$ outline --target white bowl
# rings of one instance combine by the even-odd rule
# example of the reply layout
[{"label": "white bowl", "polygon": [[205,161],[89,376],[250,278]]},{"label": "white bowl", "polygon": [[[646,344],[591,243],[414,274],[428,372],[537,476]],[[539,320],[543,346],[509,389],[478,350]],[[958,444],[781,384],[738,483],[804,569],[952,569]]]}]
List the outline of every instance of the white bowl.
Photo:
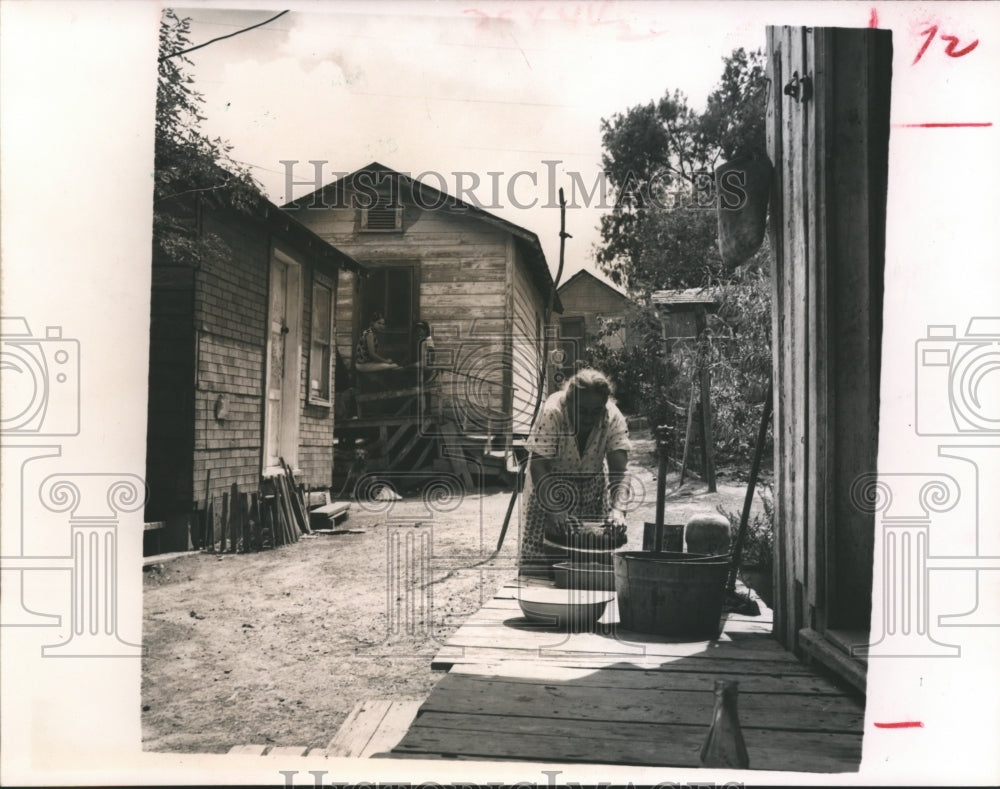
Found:
[{"label": "white bowl", "polygon": [[519,590],[518,601],[522,611],[529,620],[561,629],[570,629],[574,631],[592,629],[604,612],[607,605],[614,597],[614,592],[592,590],[570,589],[557,589],[545,587],[528,587]]}]

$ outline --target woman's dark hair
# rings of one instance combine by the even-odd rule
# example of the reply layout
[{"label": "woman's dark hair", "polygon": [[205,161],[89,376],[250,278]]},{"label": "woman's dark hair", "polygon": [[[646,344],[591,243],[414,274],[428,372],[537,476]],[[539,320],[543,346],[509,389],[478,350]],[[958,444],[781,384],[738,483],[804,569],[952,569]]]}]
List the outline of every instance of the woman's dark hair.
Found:
[{"label": "woman's dark hair", "polygon": [[375,324],[378,320],[384,319],[384,315],[378,311],[372,313],[370,324]]},{"label": "woman's dark hair", "polygon": [[431,336],[431,330],[430,325],[425,321],[422,320],[415,322],[414,326],[418,329],[422,329],[428,337]]}]

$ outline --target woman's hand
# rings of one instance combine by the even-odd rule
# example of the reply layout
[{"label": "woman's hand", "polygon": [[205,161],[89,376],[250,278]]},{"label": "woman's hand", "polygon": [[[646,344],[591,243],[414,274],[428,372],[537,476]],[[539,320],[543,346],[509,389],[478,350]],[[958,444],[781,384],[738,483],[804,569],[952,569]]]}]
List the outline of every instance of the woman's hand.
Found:
[{"label": "woman's hand", "polygon": [[569,518],[565,512],[559,512],[555,513],[550,513],[546,515],[544,530],[545,534],[557,539],[566,537],[569,531]]},{"label": "woman's hand", "polygon": [[627,528],[627,523],[624,511],[618,508],[612,508],[606,518],[606,523],[610,525],[612,533],[617,537],[625,536]]}]

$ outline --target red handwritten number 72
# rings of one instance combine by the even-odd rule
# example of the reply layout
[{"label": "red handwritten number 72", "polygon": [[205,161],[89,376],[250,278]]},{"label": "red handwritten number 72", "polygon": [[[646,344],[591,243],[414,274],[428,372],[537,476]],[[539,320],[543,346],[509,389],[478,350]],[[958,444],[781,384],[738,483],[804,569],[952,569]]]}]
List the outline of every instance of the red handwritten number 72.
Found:
[{"label": "red handwritten number 72", "polygon": [[[941,38],[950,43],[945,47],[945,52],[948,56],[957,58],[965,55],[975,49],[979,42],[977,39],[963,49],[957,51],[958,39],[956,36],[942,35]],[[938,32],[938,26],[934,25],[921,33],[926,36],[925,42],[918,52],[912,64],[914,64],[919,61],[927,49]]]}]

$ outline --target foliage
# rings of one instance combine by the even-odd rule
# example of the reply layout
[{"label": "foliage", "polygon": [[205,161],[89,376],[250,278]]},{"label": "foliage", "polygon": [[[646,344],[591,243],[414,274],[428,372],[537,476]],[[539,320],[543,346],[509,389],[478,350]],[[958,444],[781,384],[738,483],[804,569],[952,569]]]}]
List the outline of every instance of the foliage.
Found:
[{"label": "foliage", "polygon": [[[751,514],[748,522],[741,557],[741,566],[756,566],[768,571],[773,565],[774,535],[774,503],[772,486],[765,484],[758,484],[756,492],[760,499],[762,510]],[[742,512],[728,511],[720,505],[716,509],[729,520],[734,540],[738,532]]]},{"label": "foliage", "polygon": [[[720,304],[717,313],[708,317],[706,332],[698,340],[678,342],[671,357],[682,380],[691,380],[705,365],[709,369],[713,428],[713,440],[717,463],[737,463],[748,467],[752,457],[771,371],[771,282],[766,270],[755,264],[739,268],[728,280],[710,289]],[[764,449],[764,462],[771,458],[770,440]],[[767,256],[766,243],[754,261]]]},{"label": "foliage", "polygon": [[258,185],[248,171],[230,157],[232,146],[218,138],[210,139],[201,132],[203,96],[193,88],[193,78],[185,73],[184,68],[193,64],[186,56],[178,53],[190,46],[190,19],[180,19],[172,9],[165,9],[160,26],[154,162],[154,205],[153,232],[154,252],[159,257],[178,264],[195,265],[208,253],[228,254],[220,241],[213,237],[200,237],[197,233],[199,205],[250,211],[260,200]]},{"label": "foliage", "polygon": [[611,211],[601,218],[602,243],[595,255],[599,266],[617,285],[625,285],[634,296],[647,295],[654,289],[697,286],[729,274],[718,252],[713,171],[721,161],[763,151],[766,86],[762,52],[738,49],[724,60],[725,67],[718,86],[709,97],[704,114],[691,110],[683,93],[667,91],[659,101],[636,106],[602,121],[603,168],[616,200]]},{"label": "foliage", "polygon": [[[597,253],[598,264],[617,284],[625,284],[636,303],[644,304],[628,333],[640,342],[620,351],[612,351],[595,341],[588,350],[589,363],[606,371],[617,382],[621,407],[646,415],[651,426],[666,425],[672,428],[671,455],[681,456],[691,388],[703,368],[710,372],[714,451],[717,464],[750,464],[771,369],[769,252],[766,243],[751,260],[731,270],[724,265],[718,247],[718,227],[712,171],[720,162],[763,152],[767,83],[762,52],[737,49],[725,60],[723,73],[702,114],[692,111],[682,93],[668,91],[660,101],[637,106],[602,121],[604,171],[615,193],[614,209],[601,219],[602,244]],[[708,316],[706,330],[697,339],[677,341],[665,357],[659,321],[649,304],[655,288],[705,287],[719,302],[718,312]]]},{"label": "foliage", "polygon": [[[677,418],[677,409],[670,399],[670,393],[676,389],[678,370],[664,360],[660,325],[654,311],[648,308],[636,308],[623,320],[604,320],[598,335],[590,338],[584,354],[587,363],[609,376],[615,385],[615,395],[618,406],[627,414],[640,414],[646,417],[650,425],[674,425]],[[605,340],[619,331],[623,324],[630,341],[624,348],[614,349],[605,344]]]}]

